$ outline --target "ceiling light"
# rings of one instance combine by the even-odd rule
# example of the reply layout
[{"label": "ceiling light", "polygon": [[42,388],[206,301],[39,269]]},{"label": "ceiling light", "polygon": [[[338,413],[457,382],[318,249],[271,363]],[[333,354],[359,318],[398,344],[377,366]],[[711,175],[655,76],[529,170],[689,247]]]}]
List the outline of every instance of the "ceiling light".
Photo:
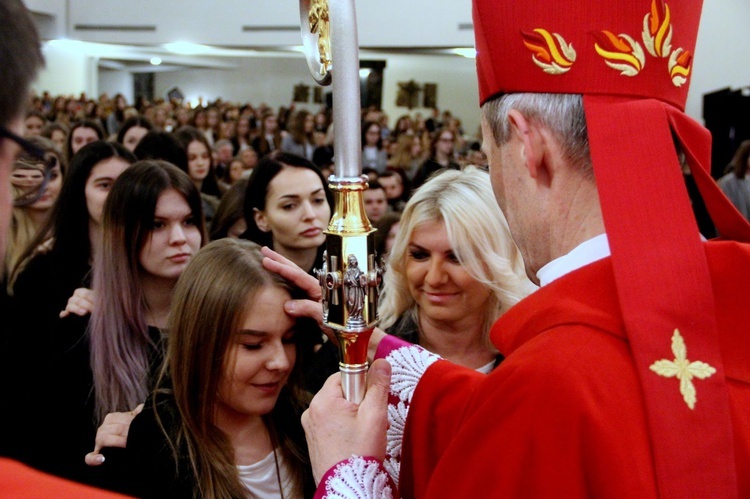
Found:
[{"label": "ceiling light", "polygon": [[190,42],[175,42],[163,45],[165,49],[171,52],[183,55],[192,55],[205,54],[211,51],[210,47]]},{"label": "ceiling light", "polygon": [[476,52],[475,48],[456,48],[451,50],[451,52],[457,55],[468,58],[476,58]]},{"label": "ceiling light", "polygon": [[150,63],[153,65],[157,66],[161,64],[162,63],[162,59],[158,57],[153,57],[150,59]]}]

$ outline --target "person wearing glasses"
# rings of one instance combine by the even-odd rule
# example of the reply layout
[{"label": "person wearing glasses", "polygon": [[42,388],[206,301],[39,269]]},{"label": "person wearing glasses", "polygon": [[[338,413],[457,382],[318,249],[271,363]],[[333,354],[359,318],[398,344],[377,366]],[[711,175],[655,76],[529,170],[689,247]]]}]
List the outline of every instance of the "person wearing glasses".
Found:
[{"label": "person wearing glasses", "polygon": [[436,131],[431,139],[430,146],[429,155],[417,172],[412,183],[412,188],[416,189],[424,183],[432,174],[441,169],[447,168],[456,170],[460,169],[460,165],[455,160],[455,150],[456,136],[454,131],[450,129],[444,128]]},{"label": "person wearing glasses", "polygon": [[[4,258],[11,217],[12,199],[10,184],[11,167],[22,149],[42,159],[43,153],[21,137],[29,88],[39,69],[44,63],[38,34],[30,14],[20,0],[3,0],[0,4],[0,17],[3,25],[0,31],[0,65],[3,69],[4,84],[0,88],[0,257]],[[40,498],[64,497],[95,498],[121,497],[44,474],[7,458],[0,458],[0,497],[34,496]],[[0,347],[0,378],[5,379],[18,373],[6,372],[6,351]],[[6,455],[7,442],[0,442],[0,454]],[[0,313],[5,317],[7,303],[0,301]],[[11,411],[2,411],[0,425],[6,424],[6,415]],[[3,331],[8,332],[8,324],[4,324]]]}]

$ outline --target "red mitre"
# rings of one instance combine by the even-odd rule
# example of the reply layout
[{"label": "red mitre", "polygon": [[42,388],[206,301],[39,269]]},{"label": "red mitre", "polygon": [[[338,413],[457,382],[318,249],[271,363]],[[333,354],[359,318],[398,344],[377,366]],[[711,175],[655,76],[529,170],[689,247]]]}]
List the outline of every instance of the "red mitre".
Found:
[{"label": "red mitre", "polygon": [[641,379],[661,496],[668,497],[737,497],[737,484],[731,421],[708,265],[681,172],[675,144],[682,150],[719,233],[725,238],[750,242],[750,226],[718,189],[710,174],[710,133],[683,113],[693,66],[693,56],[702,4],[702,0],[625,0],[595,1],[567,0],[473,0],[480,100],[482,104],[497,94],[524,92],[583,94],[591,156],[610,247],[618,292],[633,357]]}]

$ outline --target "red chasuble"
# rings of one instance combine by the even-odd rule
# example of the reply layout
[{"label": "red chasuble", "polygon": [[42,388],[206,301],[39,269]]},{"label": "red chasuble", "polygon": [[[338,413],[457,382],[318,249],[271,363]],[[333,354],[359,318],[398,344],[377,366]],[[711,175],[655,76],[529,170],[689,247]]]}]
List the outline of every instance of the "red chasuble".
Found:
[{"label": "red chasuble", "polygon": [[[609,258],[580,269],[542,288],[507,312],[493,327],[492,340],[507,359],[489,376],[480,375],[440,360],[427,369],[415,392],[405,429],[399,491],[403,497],[569,497],[641,498],[658,496],[651,442],[640,384],[628,344]],[[750,246],[731,242],[710,242],[705,244],[716,306],[722,359],[730,397],[739,497],[750,497],[750,268]],[[683,354],[665,343],[663,361],[677,364]],[[700,405],[702,380],[695,377],[690,382]],[[674,396],[682,398],[680,379],[673,376]],[[689,343],[684,358],[692,362],[703,360],[692,356]],[[673,448],[675,454],[692,451],[688,448]]]}]

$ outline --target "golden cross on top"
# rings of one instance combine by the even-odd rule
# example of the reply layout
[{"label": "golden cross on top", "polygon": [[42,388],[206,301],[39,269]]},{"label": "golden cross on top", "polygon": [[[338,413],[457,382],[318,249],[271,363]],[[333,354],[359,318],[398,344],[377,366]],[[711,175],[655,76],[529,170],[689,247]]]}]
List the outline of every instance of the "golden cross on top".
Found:
[{"label": "golden cross on top", "polygon": [[672,338],[672,344],[671,348],[675,357],[672,361],[664,359],[655,362],[648,368],[659,375],[667,378],[676,377],[680,382],[680,391],[687,406],[693,411],[697,400],[696,390],[692,378],[705,379],[711,376],[716,372],[715,368],[704,362],[700,361],[696,361],[690,362],[687,358],[687,349],[683,338],[678,329],[675,329]]}]

